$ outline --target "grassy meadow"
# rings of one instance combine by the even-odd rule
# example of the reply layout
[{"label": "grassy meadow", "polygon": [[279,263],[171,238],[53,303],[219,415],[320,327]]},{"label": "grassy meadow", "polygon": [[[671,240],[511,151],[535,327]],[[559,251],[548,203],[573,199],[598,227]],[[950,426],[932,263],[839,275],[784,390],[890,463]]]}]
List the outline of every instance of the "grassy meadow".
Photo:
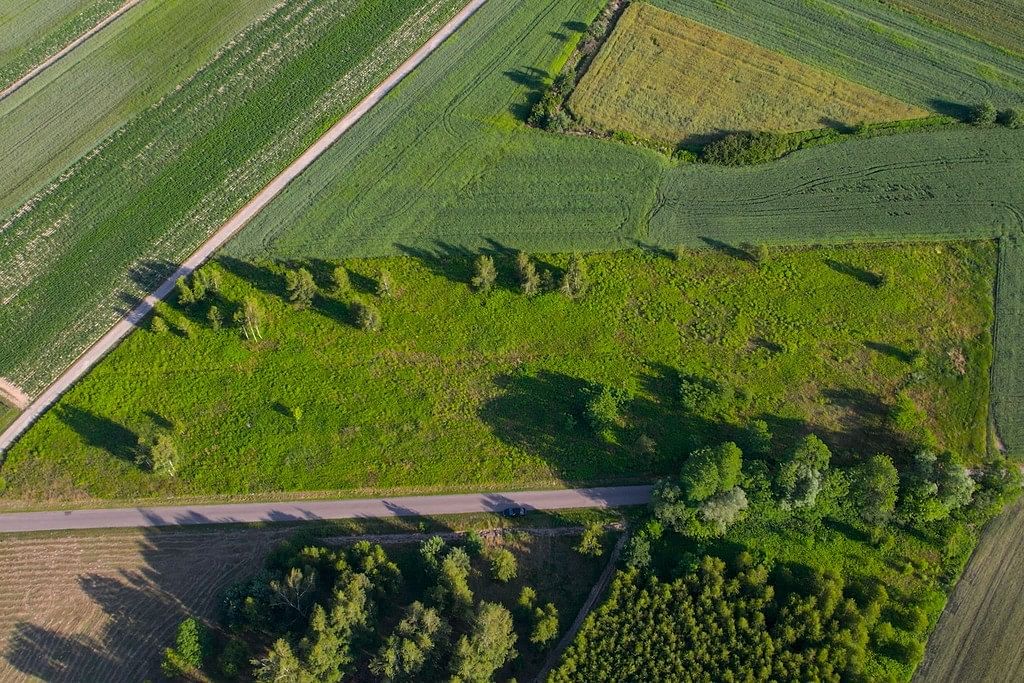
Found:
[{"label": "grassy meadow", "polygon": [[[0,224],[31,198],[128,121],[157,102],[214,56],[232,37],[276,4],[274,0],[212,0],[200,3],[166,2],[142,2],[0,103],[0,197]],[[7,39],[7,32],[0,29],[0,41]],[[32,7],[56,4],[49,1]]]},{"label": "grassy meadow", "polygon": [[122,128],[15,216],[0,233],[0,300],[5,302],[0,314],[0,374],[32,396],[37,393],[142,296],[161,281],[210,234],[451,17],[459,4],[453,0],[318,3],[300,0],[284,4],[248,29],[182,86]]},{"label": "grassy meadow", "polygon": [[1019,55],[1024,51],[1024,10],[1019,0],[971,0],[967,2],[960,0],[884,0],[889,4],[939,24],[953,31],[964,33]]},{"label": "grassy meadow", "polygon": [[[975,461],[986,449],[994,246],[983,242],[968,244],[780,250],[760,265],[720,252],[682,252],[679,260],[637,251],[587,256],[589,290],[578,302],[554,292],[528,299],[515,291],[511,259],[499,257],[500,287],[487,297],[469,289],[470,255],[460,253],[346,262],[353,290],[321,293],[309,310],[297,310],[284,299],[283,267],[222,258],[215,267],[225,273],[220,295],[185,310],[164,303],[159,310],[171,332],[137,331],[84,378],[11,449],[1,471],[9,506],[34,500],[233,494],[273,491],[495,489],[567,483],[627,482],[671,471],[696,442],[720,438],[754,416],[767,419],[783,444],[810,428],[849,459],[902,446],[885,421],[897,393],[906,390],[927,414],[927,424],[945,446]],[[685,414],[678,403],[679,377],[691,375],[714,380],[739,392],[730,413],[713,419]],[[622,421],[612,432],[596,434],[584,416],[590,390],[602,384],[626,391]],[[245,296],[256,296],[264,311],[261,341],[246,341],[233,324],[215,330],[206,322],[207,306],[216,305],[227,322]],[[153,473],[135,464],[140,445],[160,432],[173,440],[175,476]],[[355,299],[374,300],[383,318],[383,330],[371,334],[354,326],[351,305]],[[373,296],[381,269],[391,276],[393,296]],[[540,269],[560,273],[567,258],[543,255]],[[310,267],[324,285],[332,265],[315,261]]]},{"label": "grassy meadow", "polygon": [[41,1],[12,0],[5,4],[0,22],[0,90],[2,90],[77,38],[124,4],[124,0],[45,0]]},{"label": "grassy meadow", "polygon": [[791,132],[827,127],[849,128],[859,124],[924,117],[928,112],[793,59],[651,5],[638,2],[629,5],[570,98],[569,108],[586,126],[608,131],[626,131],[641,137],[668,143],[695,146],[730,132],[755,130]]}]

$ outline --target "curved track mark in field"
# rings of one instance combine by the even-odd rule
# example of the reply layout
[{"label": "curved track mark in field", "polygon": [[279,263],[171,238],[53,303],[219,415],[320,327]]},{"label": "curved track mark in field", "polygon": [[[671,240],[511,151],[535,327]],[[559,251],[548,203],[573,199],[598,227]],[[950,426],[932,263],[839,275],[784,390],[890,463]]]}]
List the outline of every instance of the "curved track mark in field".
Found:
[{"label": "curved track mark in field", "polygon": [[35,78],[48,68],[138,4],[144,0],[129,0],[112,14],[104,18],[89,30],[79,36],[60,50],[40,63],[0,92],[0,101],[12,94]]},{"label": "curved track mark in field", "polygon": [[483,5],[487,0],[472,0],[374,89],[226,222],[186,260],[158,287],[85,352],[35,399],[0,436],[0,453],[5,452],[24,431],[112,349],[142,322],[155,305],[172,291],[178,278],[188,276],[235,235],[294,180],[432,53]]}]

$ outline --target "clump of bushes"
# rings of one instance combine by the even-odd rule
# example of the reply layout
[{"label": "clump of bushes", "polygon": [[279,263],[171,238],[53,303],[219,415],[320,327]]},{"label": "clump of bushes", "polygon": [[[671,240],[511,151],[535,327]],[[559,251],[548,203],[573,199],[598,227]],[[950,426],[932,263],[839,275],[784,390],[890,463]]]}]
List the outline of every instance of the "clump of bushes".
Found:
[{"label": "clump of bushes", "polygon": [[792,137],[771,132],[742,132],[728,135],[705,146],[700,158],[707,163],[731,166],[751,165],[775,160],[794,150]]}]

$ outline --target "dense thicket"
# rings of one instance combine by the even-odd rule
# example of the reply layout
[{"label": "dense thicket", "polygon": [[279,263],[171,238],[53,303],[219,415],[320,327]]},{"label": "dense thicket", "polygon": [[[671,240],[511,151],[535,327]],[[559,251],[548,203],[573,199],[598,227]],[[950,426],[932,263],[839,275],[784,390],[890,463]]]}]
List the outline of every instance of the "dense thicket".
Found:
[{"label": "dense thicket", "polygon": [[706,556],[695,570],[669,583],[633,572],[621,573],[614,583],[609,598],[587,621],[550,680],[555,681],[671,680],[676,681],[734,681],[763,680],[836,681],[859,677],[863,669],[870,627],[877,618],[880,605],[872,602],[863,609],[844,591],[844,581],[836,575],[816,574],[806,594],[791,593],[783,599],[771,581],[767,565],[750,563],[746,556],[735,573],[727,571],[724,561]]}]

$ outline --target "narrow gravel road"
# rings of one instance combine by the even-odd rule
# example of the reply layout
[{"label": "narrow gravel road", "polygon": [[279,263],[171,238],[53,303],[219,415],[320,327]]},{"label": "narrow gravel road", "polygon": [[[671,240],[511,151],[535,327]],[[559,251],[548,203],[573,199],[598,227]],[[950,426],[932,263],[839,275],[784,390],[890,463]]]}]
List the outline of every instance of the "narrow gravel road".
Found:
[{"label": "narrow gravel road", "polygon": [[170,526],[212,524],[303,521],[371,517],[415,516],[483,512],[499,512],[510,507],[523,507],[530,510],[545,510],[579,508],[598,508],[645,504],[650,500],[652,487],[647,485],[480,494],[467,494],[296,502],[208,505],[142,508],[100,509],[0,514],[0,533],[80,529]]},{"label": "narrow gravel road", "polygon": [[68,369],[40,394],[0,436],[0,453],[6,451],[22,433],[66,391],[124,338],[139,325],[156,303],[166,297],[173,289],[178,278],[186,277],[228,241],[279,194],[292,180],[298,176],[460,27],[487,0],[472,0],[466,6],[298,158],[267,185],[222,226],[149,296],[80,356]]},{"label": "narrow gravel road", "polygon": [[90,29],[65,46],[60,50],[33,68],[0,92],[0,100],[4,99],[25,85],[62,58],[110,24],[143,0],[129,0],[117,10],[103,19]]}]

